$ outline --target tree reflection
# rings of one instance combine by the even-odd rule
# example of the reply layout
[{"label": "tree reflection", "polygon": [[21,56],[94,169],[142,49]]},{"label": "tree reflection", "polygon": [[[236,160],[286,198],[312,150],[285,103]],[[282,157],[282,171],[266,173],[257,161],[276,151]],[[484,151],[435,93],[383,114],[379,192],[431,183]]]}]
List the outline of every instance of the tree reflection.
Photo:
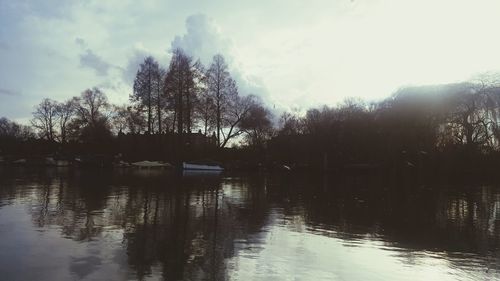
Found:
[{"label": "tree reflection", "polygon": [[344,175],[324,186],[325,181],[313,176],[307,177],[276,178],[269,192],[270,199],[284,207],[285,218],[292,220],[297,216],[304,218],[305,224],[309,230],[320,234],[339,238],[345,241],[367,240],[372,239],[380,240],[387,245],[403,248],[407,264],[411,262],[412,252],[427,251],[443,253],[457,258],[464,253],[490,256],[500,252],[500,218],[498,210],[500,203],[500,190],[496,187],[465,186],[458,184],[451,186],[442,185],[426,186],[405,185],[398,182],[388,183],[376,176]]},{"label": "tree reflection", "polygon": [[[41,231],[56,227],[62,237],[83,242],[102,240],[109,231],[119,230],[121,241],[127,255],[127,265],[141,281],[151,275],[161,274],[165,280],[228,280],[227,260],[239,255],[241,251],[263,243],[264,228],[270,224],[279,224],[296,233],[305,231],[338,238],[352,246],[357,245],[349,241],[376,239],[386,244],[404,248],[400,254],[407,264],[414,263],[418,251],[444,252],[451,257],[459,257],[460,252],[491,256],[500,249],[500,190],[490,187],[438,186],[428,187],[389,181],[377,175],[344,175],[334,178],[310,176],[275,175],[268,177],[258,175],[235,178],[207,177],[182,177],[171,174],[139,174],[128,172],[103,173],[96,171],[73,171],[66,170],[57,172],[15,171],[1,174],[0,183],[0,206],[17,202],[25,205],[34,225]],[[77,261],[79,265],[73,269],[83,274],[87,272]],[[280,214],[278,222],[271,214]]]}]

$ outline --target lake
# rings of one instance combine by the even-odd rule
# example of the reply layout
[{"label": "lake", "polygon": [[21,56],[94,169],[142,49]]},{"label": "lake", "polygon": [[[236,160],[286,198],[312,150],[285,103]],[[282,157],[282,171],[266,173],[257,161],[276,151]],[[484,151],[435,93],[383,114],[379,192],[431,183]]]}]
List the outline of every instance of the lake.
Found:
[{"label": "lake", "polygon": [[303,174],[232,174],[214,175],[196,174],[180,175],[168,172],[135,170],[121,171],[50,169],[0,168],[0,280],[7,280],[315,280],[500,280],[500,189],[498,185],[441,181],[431,184],[421,184],[416,180],[392,179],[382,176],[347,174],[331,176]]}]

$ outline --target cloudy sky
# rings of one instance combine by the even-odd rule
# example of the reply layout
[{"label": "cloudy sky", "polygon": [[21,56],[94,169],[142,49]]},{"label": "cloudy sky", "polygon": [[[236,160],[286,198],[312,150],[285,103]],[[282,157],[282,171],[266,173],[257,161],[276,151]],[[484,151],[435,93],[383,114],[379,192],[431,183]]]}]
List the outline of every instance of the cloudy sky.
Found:
[{"label": "cloudy sky", "polygon": [[387,96],[401,86],[453,82],[467,79],[479,72],[500,70],[500,1],[496,0],[307,0],[264,0],[242,1],[226,0],[170,1],[94,0],[78,1],[48,0],[42,1],[0,0],[0,115],[22,122],[29,120],[33,108],[43,97],[64,100],[94,86],[102,87],[114,103],[124,103],[128,100],[134,75],[140,62],[147,55],[153,55],[164,66],[168,65],[172,47],[181,47],[207,65],[215,53],[222,53],[226,58],[243,94],[253,93],[261,96],[273,108],[304,108],[321,104],[334,104],[349,96],[377,99]]}]

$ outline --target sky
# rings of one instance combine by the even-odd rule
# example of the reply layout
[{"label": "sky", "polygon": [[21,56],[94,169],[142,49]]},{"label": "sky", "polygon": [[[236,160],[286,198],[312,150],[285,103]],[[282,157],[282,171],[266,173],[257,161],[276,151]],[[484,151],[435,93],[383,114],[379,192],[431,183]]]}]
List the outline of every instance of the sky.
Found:
[{"label": "sky", "polygon": [[127,102],[132,89],[133,79],[139,65],[145,57],[152,54],[164,67],[168,66],[172,48],[181,47],[190,55],[208,65],[215,54],[220,53],[225,57],[242,94],[257,94],[273,109],[284,110],[304,109],[325,104],[333,105],[348,97],[358,97],[369,100],[384,99],[402,86],[461,82],[479,73],[500,70],[500,1],[496,0],[262,0],[245,1],[225,0],[169,1],[95,0],[55,1],[0,0],[0,115],[21,122],[28,122],[35,105],[46,97],[61,101],[80,94],[85,89],[96,86],[102,88],[112,103],[122,104]]}]

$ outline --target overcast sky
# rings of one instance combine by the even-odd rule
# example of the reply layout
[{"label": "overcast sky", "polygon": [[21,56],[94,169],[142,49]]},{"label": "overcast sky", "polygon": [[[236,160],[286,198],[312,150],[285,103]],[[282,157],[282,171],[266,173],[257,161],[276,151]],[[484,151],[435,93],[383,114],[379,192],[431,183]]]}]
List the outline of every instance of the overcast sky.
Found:
[{"label": "overcast sky", "polygon": [[237,1],[233,0],[165,1],[100,0],[64,1],[46,0],[42,1],[0,0],[0,115],[23,122],[29,119],[34,106],[44,97],[62,100],[77,95],[85,89],[94,86],[102,87],[113,103],[127,103],[137,66],[146,55],[152,55],[164,66],[168,65],[172,47],[183,47],[186,52],[208,64],[215,53],[220,52],[225,56],[243,94],[253,93],[261,96],[271,107],[282,108],[308,107],[323,104],[332,105],[348,96],[377,99],[388,96],[400,86],[462,81],[479,72],[496,71],[500,68],[500,1],[496,0],[336,0],[267,0]]}]

